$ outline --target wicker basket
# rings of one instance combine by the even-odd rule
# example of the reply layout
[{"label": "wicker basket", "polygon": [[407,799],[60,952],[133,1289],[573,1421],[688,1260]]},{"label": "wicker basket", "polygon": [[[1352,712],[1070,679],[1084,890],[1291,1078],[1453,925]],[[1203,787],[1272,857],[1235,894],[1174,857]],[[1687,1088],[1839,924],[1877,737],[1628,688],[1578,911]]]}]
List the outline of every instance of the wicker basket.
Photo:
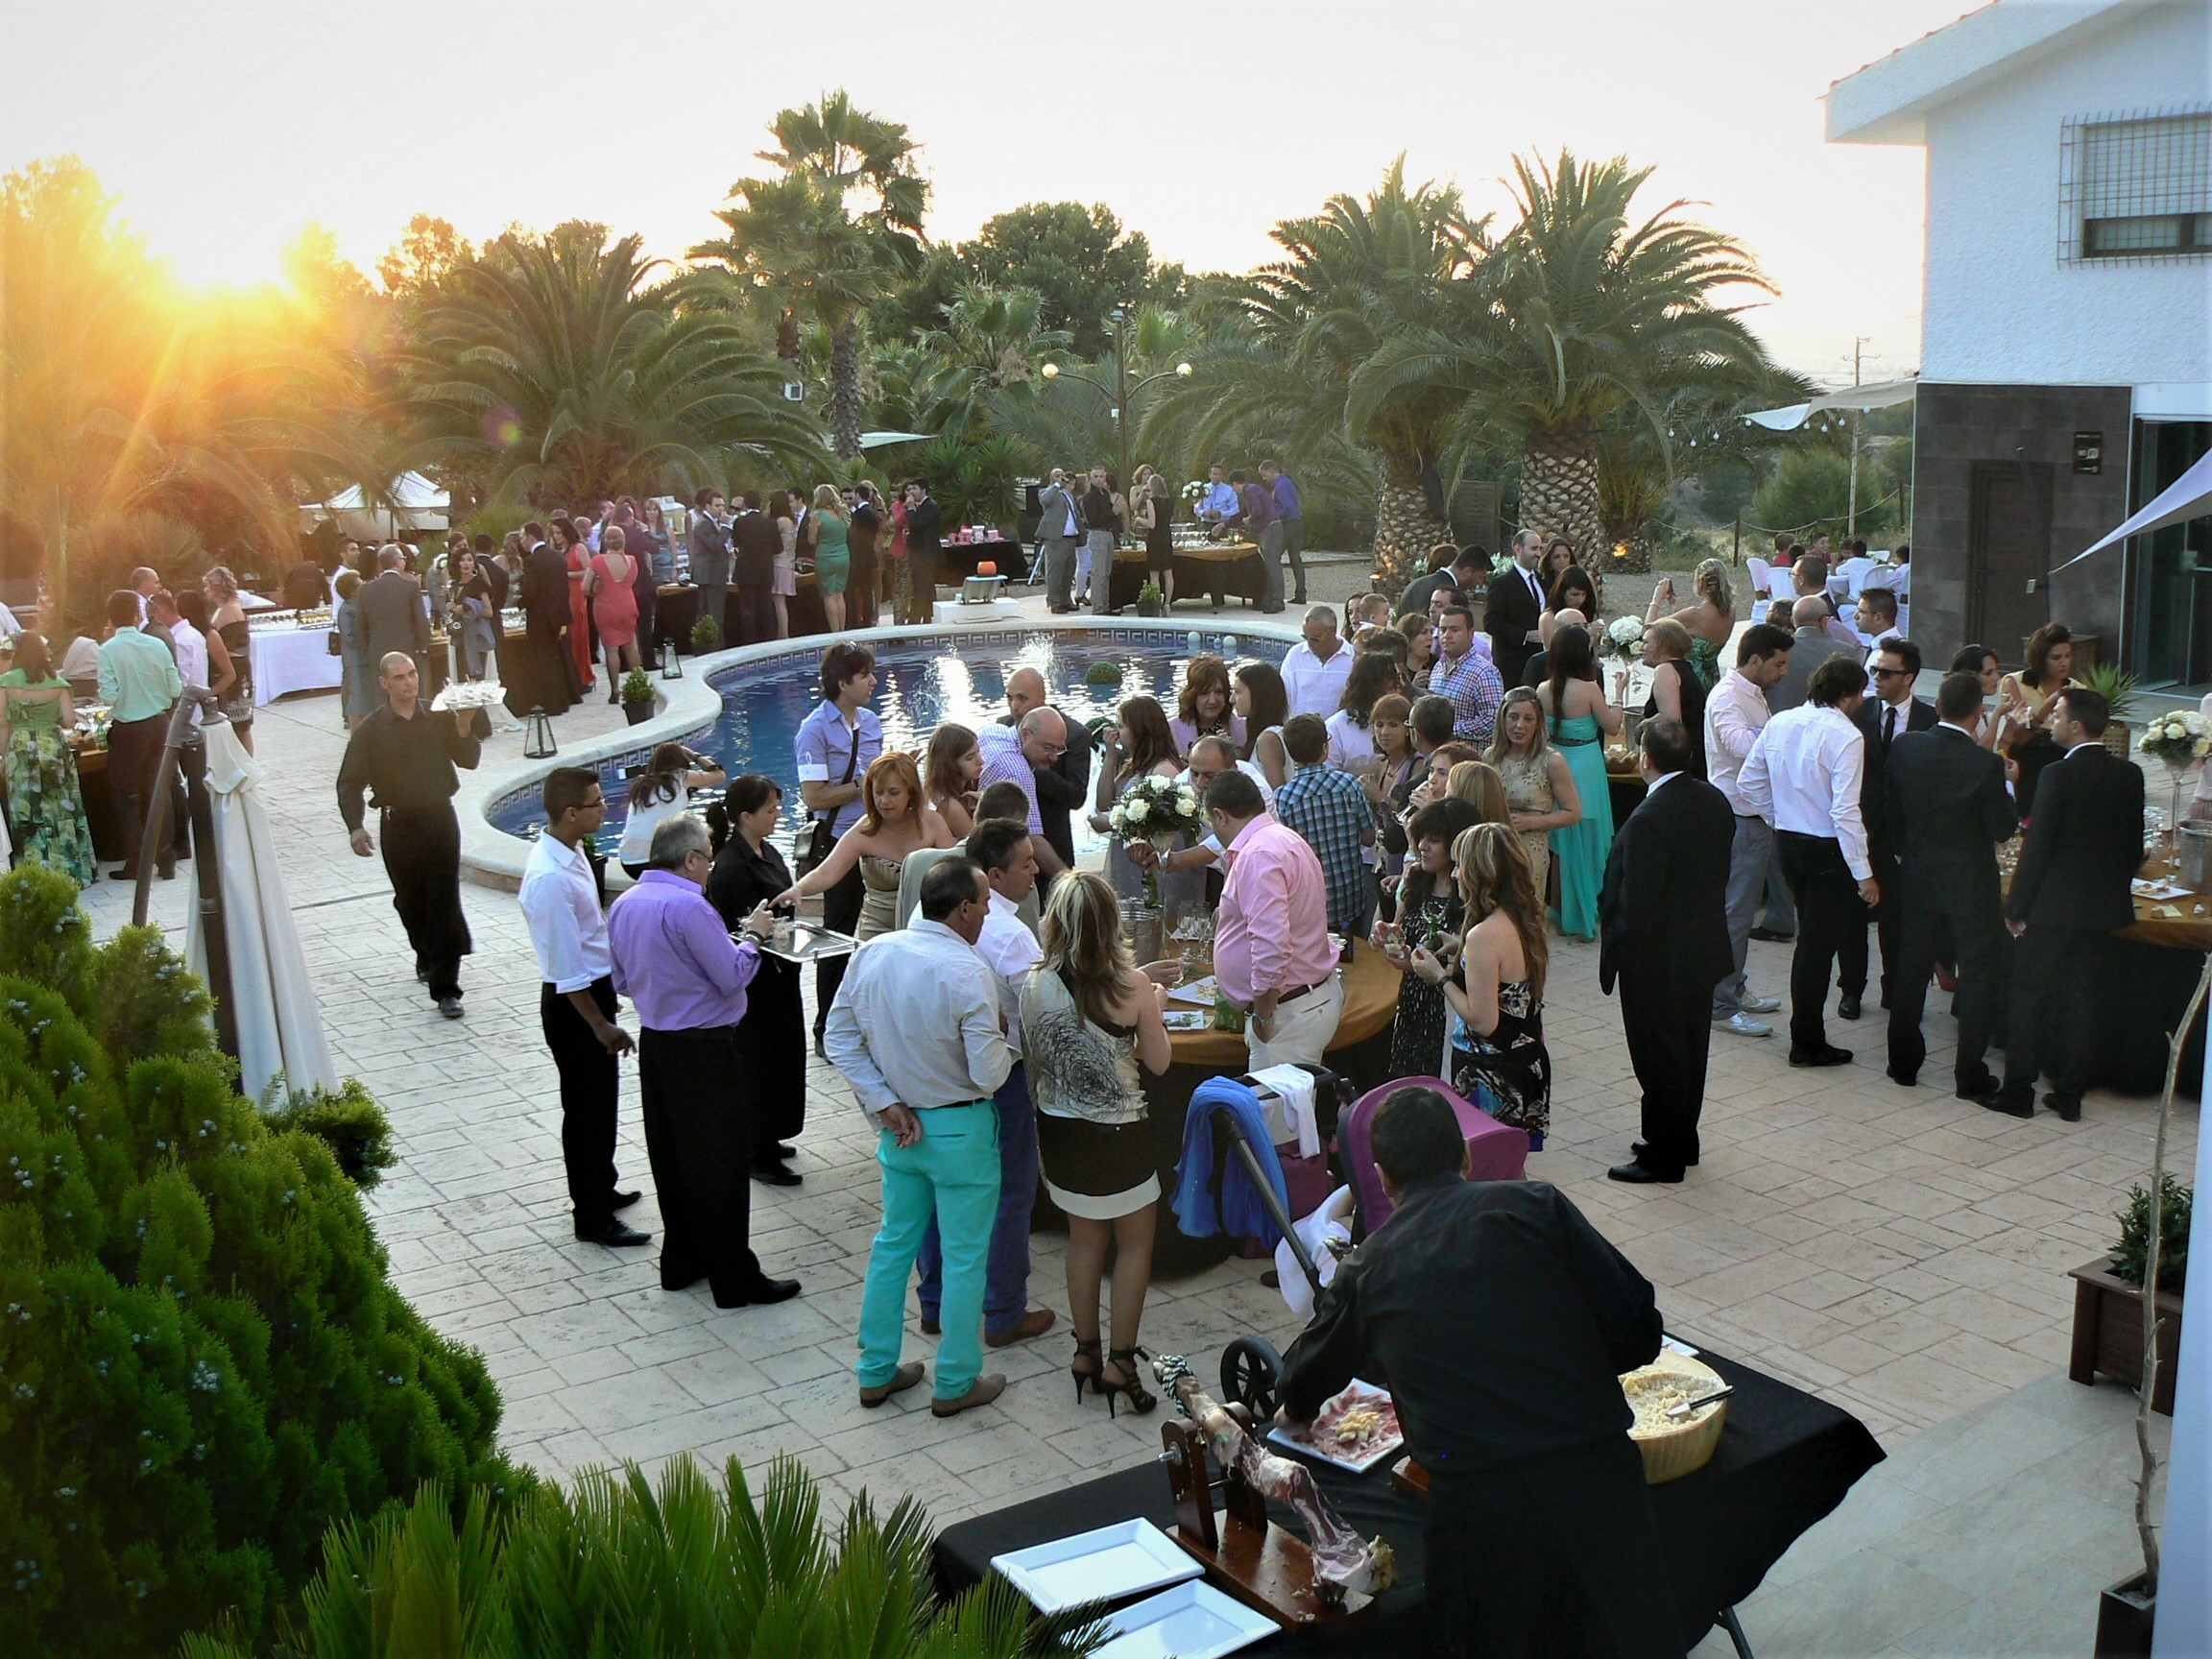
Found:
[{"label": "wicker basket", "polygon": [[[1643,1455],[1647,1484],[1661,1484],[1685,1476],[1704,1466],[1715,1453],[1727,1416],[1728,1402],[1723,1401],[1695,1412],[1689,1421],[1677,1427],[1630,1433]],[[1679,1380],[1694,1397],[1725,1386],[1725,1380],[1711,1367],[1695,1359],[1665,1350],[1653,1363],[1622,1376],[1623,1386],[1647,1377],[1664,1376]]]}]

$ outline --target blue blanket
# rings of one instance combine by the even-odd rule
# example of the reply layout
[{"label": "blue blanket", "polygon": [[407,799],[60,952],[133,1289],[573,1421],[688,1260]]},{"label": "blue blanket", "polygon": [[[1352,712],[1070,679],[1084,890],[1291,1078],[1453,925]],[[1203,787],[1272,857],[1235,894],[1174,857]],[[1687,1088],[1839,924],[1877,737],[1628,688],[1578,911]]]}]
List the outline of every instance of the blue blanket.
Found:
[{"label": "blue blanket", "polygon": [[1218,1108],[1227,1107],[1252,1147],[1286,1214],[1289,1213],[1286,1184],[1256,1094],[1247,1086],[1227,1076],[1207,1080],[1193,1093],[1187,1113],[1183,1150],[1173,1206],[1183,1232],[1194,1238],[1225,1233],[1240,1238],[1255,1238],[1271,1247],[1282,1238],[1241,1160],[1227,1146],[1217,1150],[1222,1169],[1220,1202],[1217,1209],[1211,1190],[1216,1156],[1212,1114]]}]

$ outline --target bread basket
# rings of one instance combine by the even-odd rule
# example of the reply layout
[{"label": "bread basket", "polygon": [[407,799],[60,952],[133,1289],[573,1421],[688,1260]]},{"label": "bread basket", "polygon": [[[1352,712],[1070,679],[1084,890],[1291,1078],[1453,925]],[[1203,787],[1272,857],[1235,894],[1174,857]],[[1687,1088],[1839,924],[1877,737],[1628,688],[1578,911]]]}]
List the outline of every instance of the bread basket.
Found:
[{"label": "bread basket", "polygon": [[[1721,1401],[1694,1412],[1685,1423],[1653,1430],[1631,1429],[1630,1435],[1643,1456],[1647,1484],[1661,1484],[1683,1477],[1706,1465],[1716,1451],[1726,1418],[1729,1402]],[[1664,1350],[1653,1363],[1623,1375],[1621,1380],[1625,1396],[1647,1380],[1662,1378],[1681,1384],[1692,1399],[1727,1385],[1716,1370],[1697,1359]]]}]

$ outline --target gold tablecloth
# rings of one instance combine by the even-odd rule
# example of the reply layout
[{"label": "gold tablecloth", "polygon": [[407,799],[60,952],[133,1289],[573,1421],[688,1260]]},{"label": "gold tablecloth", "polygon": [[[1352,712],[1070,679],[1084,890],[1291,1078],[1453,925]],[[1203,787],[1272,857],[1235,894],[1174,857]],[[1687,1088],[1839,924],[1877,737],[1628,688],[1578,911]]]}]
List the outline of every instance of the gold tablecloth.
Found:
[{"label": "gold tablecloth", "polygon": [[[1401,973],[1362,940],[1344,974],[1344,1004],[1336,1033],[1329,1045],[1331,1050],[1362,1042],[1383,1028],[1394,1019],[1402,979]],[[1248,1059],[1245,1035],[1209,1029],[1170,1033],[1173,1063],[1236,1073],[1244,1071]],[[1170,1001],[1171,1009],[1189,1006]]]}]

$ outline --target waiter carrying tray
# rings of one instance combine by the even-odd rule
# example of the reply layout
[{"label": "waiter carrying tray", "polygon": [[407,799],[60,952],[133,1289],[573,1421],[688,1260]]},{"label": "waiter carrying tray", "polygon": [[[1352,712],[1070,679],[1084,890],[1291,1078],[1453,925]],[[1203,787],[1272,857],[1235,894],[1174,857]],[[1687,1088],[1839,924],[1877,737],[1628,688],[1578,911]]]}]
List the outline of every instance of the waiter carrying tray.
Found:
[{"label": "waiter carrying tray", "polygon": [[1279,1422],[1305,1425],[1356,1376],[1388,1384],[1410,1455],[1430,1476],[1426,1580],[1431,1654],[1498,1659],[1561,1659],[1573,1655],[1679,1659],[1684,1651],[1651,1518],[1641,1455],[1627,1434],[1633,1418],[1617,1378],[1657,1357],[1663,1328],[1651,1286],[1556,1188],[1541,1182],[1467,1182],[1465,1132],[1438,1092],[1412,1086],[1390,1094],[1373,1120],[1372,1153],[1395,1208],[1387,1221],[1345,1261],[1283,1363]]},{"label": "waiter carrying tray", "polygon": [[417,975],[445,1018],[462,1018],[459,960],[473,949],[459,892],[460,826],[450,803],[459,786],[456,767],[475,769],[488,718],[482,710],[435,712],[421,706],[419,669],[411,655],[396,651],[385,654],[380,665],[387,705],[369,715],[349,736],[336,781],[339,807],[356,855],[369,858],[377,848],[365,825],[364,793],[369,790],[380,814],[383,860],[393,887],[393,901],[415,952]]}]

